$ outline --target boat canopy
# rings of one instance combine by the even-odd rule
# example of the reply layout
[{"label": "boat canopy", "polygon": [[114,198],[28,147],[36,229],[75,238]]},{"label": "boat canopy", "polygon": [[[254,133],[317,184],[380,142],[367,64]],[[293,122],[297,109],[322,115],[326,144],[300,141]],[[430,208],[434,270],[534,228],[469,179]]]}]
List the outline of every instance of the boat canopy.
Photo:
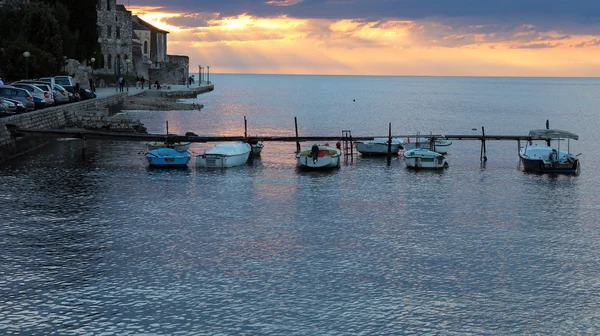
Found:
[{"label": "boat canopy", "polygon": [[537,130],[532,130],[529,132],[529,136],[535,139],[559,138],[566,138],[571,139],[578,140],[579,136],[573,133],[566,131],[555,129],[539,129]]},{"label": "boat canopy", "polygon": [[251,149],[250,145],[243,142],[238,142],[234,143],[218,143],[212,148],[206,151],[205,154],[216,154],[230,156],[243,154],[249,152]]}]

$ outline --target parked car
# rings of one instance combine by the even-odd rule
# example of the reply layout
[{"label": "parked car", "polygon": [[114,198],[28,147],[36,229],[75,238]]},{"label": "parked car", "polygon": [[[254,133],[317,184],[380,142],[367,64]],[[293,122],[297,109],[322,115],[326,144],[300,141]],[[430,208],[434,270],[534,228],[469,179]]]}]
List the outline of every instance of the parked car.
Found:
[{"label": "parked car", "polygon": [[74,79],[70,76],[55,76],[54,79],[55,83],[63,86],[67,85],[70,86],[74,86],[76,85]]},{"label": "parked car", "polygon": [[90,90],[88,89],[86,89],[80,88],[80,92],[79,93],[82,99],[82,100],[93,99],[91,98],[96,98],[96,94]]},{"label": "parked car", "polygon": [[81,99],[80,95],[77,91],[76,93],[76,88],[73,86],[63,86],[68,92],[72,94],[72,95],[68,97],[74,102],[82,100]]},{"label": "parked car", "polygon": [[35,104],[35,109],[42,109],[46,107],[47,106],[46,103],[45,99],[40,98],[35,96],[33,96],[34,106]]},{"label": "parked car", "polygon": [[[33,84],[27,84],[13,83],[12,86],[23,89],[27,90],[34,98],[39,98],[40,102],[34,101],[36,109],[45,107],[48,103],[47,100],[51,101],[49,105],[54,104],[54,99],[49,99],[50,95],[40,87]],[[41,104],[43,101],[43,107]],[[39,85],[43,87],[45,86]]]},{"label": "parked car", "polygon": [[55,84],[56,84],[54,77],[45,77],[35,80],[37,81],[49,84],[52,89],[53,89]]},{"label": "parked car", "polygon": [[18,113],[27,112],[28,110],[25,105],[21,102],[17,100],[7,98],[3,98],[4,100],[5,101],[14,105],[15,112]]},{"label": "parked car", "polygon": [[55,83],[54,88],[54,93],[55,103],[58,104],[69,103],[70,101],[68,94],[68,91],[60,85]]},{"label": "parked car", "polygon": [[4,98],[0,98],[0,113],[8,114],[9,113],[16,113],[16,104],[13,103],[9,101]]},{"label": "parked car", "polygon": [[55,105],[55,102],[53,90],[51,84],[50,84],[46,82],[33,80],[23,80],[12,83],[11,85],[18,84],[27,84],[34,85],[38,87],[44,91],[44,98],[46,101],[46,105],[48,106]]},{"label": "parked car", "polygon": [[0,97],[9,98],[21,102],[25,107],[27,111],[33,110],[35,107],[33,100],[33,97],[27,90],[14,87],[14,86],[5,85],[0,87]]}]

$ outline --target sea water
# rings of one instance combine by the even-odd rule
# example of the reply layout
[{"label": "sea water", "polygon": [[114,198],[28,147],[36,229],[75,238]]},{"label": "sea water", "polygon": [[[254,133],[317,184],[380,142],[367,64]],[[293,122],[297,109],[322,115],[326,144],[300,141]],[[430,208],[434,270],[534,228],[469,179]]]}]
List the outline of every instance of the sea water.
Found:
[{"label": "sea water", "polygon": [[[151,133],[164,133],[166,120],[172,133],[192,132],[203,135],[243,135],[246,116],[250,136],[293,136],[296,116],[301,136],[341,136],[341,130],[351,130],[353,136],[387,135],[389,122],[394,134],[480,134],[483,125],[487,135],[527,135],[529,130],[549,126],[580,134],[580,140],[570,142],[571,153],[582,153],[580,176],[527,174],[520,170],[517,141],[487,141],[487,163],[480,163],[481,142],[470,140],[454,141],[447,158],[450,168],[437,172],[407,170],[401,158],[387,160],[355,156],[331,172],[304,172],[295,168],[295,143],[267,142],[260,158],[249,165],[230,169],[148,169],[142,142],[89,141],[84,154],[81,141],[64,139],[0,166],[0,334],[12,335],[78,335],[82,334],[147,335],[243,335],[562,334],[600,334],[600,219],[597,139],[600,80],[573,78],[377,77],[358,76],[211,75],[216,91],[198,96],[197,102],[206,105],[201,111],[130,111],[128,116],[141,119]],[[211,144],[192,144],[191,153],[199,156]]]}]

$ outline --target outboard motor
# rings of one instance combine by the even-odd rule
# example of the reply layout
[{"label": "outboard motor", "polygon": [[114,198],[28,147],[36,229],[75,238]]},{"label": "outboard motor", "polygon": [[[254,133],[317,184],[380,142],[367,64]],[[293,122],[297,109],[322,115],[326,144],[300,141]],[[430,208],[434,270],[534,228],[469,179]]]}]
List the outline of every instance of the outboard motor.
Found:
[{"label": "outboard motor", "polygon": [[316,144],[314,144],[311,148],[311,157],[313,158],[313,162],[316,162],[318,160],[319,146]]}]

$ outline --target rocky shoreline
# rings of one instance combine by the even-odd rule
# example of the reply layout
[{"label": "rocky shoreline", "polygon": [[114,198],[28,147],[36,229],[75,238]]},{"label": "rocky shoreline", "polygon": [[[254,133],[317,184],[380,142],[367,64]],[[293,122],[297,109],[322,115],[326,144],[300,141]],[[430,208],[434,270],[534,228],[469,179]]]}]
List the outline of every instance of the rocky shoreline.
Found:
[{"label": "rocky shoreline", "polygon": [[159,111],[182,110],[200,110],[205,106],[201,104],[181,102],[181,99],[155,96],[149,96],[145,94],[146,93],[127,97],[123,104],[122,110],[138,110]]}]

